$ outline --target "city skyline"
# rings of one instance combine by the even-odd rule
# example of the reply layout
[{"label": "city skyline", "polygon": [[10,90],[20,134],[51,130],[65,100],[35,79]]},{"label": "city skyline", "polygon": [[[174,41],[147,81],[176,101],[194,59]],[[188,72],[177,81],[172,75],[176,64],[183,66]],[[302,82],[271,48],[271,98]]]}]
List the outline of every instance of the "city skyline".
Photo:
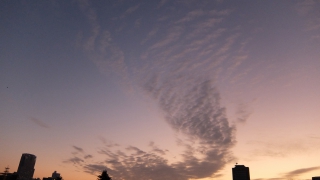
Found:
[{"label": "city skyline", "polygon": [[49,177],[55,169],[67,180],[75,178],[79,180],[92,179],[104,170],[115,179],[148,179],[187,180],[232,179],[231,168],[237,163],[250,167],[250,179],[255,180],[269,180],[273,179],[288,180],[310,179],[319,175],[320,121],[320,2],[313,0],[300,1],[282,0],[259,1],[189,0],[141,0],[91,1],[87,0],[63,1],[14,1],[2,0],[0,7],[0,167],[18,168],[21,153],[32,153],[38,157],[33,177]]},{"label": "city skyline", "polygon": [[[9,180],[17,180],[15,179],[22,180],[37,180],[42,179],[38,177],[36,178],[32,178],[34,171],[33,167],[34,168],[36,156],[32,154],[28,153],[23,153],[20,160],[18,170],[19,172],[15,172],[11,173],[9,171],[10,167],[6,167],[4,173],[0,173],[4,175],[3,177],[5,180],[8,174]],[[232,172],[232,179],[235,180],[250,180],[250,172],[249,168],[244,165],[240,165],[236,163],[231,172]],[[61,176],[57,171],[54,171],[51,177],[43,177],[42,180],[54,180],[57,178],[60,180],[64,180]],[[33,171],[31,177],[25,177],[27,176],[25,175],[30,176],[28,172],[22,172],[20,171],[25,171],[25,170],[29,171],[30,167]],[[314,180],[319,180],[320,176],[315,176],[310,179]],[[309,169],[302,169],[300,170],[295,170],[298,171],[309,171]],[[16,175],[13,179],[9,176],[15,175],[16,173]],[[102,170],[103,174],[107,170]],[[100,175],[96,177],[100,177],[102,175]],[[30,162],[25,162],[28,161]],[[265,178],[260,178],[263,179]]]}]

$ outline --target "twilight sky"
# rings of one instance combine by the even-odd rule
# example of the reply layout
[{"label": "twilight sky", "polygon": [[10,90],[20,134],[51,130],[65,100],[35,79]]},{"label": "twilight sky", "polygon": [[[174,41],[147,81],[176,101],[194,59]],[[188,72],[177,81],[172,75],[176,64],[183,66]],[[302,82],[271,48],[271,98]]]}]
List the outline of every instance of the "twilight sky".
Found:
[{"label": "twilight sky", "polygon": [[114,180],[161,179],[174,180],[203,179],[232,180],[231,168],[237,163],[249,166],[251,179],[309,179],[313,176],[320,176],[320,1],[308,0],[304,1],[282,0],[259,1],[189,0],[150,0],[60,1],[19,1],[1,0],[0,6],[0,168],[10,167],[10,172],[16,171],[22,152],[37,155],[34,177],[49,177],[55,169],[67,180],[96,179],[96,175],[106,168]]}]

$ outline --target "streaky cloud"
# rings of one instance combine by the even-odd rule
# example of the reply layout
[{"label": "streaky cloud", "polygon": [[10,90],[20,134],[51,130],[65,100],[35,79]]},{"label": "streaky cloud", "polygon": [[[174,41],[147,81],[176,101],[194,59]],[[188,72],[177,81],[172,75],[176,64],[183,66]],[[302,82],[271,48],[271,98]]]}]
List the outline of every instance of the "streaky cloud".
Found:
[{"label": "streaky cloud", "polygon": [[93,156],[89,154],[87,155],[85,155],[84,158],[85,159],[93,158]]},{"label": "streaky cloud", "polygon": [[318,166],[316,167],[302,168],[291,171],[284,174],[284,177],[288,178],[292,178],[303,174],[306,173],[313,171],[318,170],[320,169],[320,166]]},{"label": "streaky cloud", "polygon": [[39,119],[35,118],[36,117],[32,117],[28,119],[37,125],[43,128],[49,128],[51,127],[44,122]]},{"label": "streaky cloud", "polygon": [[252,113],[248,108],[248,105],[243,103],[240,103],[237,108],[236,112],[237,118],[237,122],[241,123],[245,123]]},{"label": "streaky cloud", "polygon": [[84,153],[83,152],[85,151],[81,148],[76,146],[71,146],[78,152]]},{"label": "streaky cloud", "polygon": [[73,163],[75,165],[81,165],[84,161],[84,160],[78,157],[73,157],[68,159],[62,162],[67,163]]}]

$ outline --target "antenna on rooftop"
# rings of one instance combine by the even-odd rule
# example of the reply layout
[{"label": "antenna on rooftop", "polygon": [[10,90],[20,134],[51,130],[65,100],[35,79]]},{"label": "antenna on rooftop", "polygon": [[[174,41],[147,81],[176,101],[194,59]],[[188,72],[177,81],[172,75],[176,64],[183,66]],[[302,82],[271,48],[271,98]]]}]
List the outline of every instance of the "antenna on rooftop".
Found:
[{"label": "antenna on rooftop", "polygon": [[8,165],[6,168],[5,166],[5,172],[4,170],[5,176],[8,172],[9,174],[9,169],[10,169]]},{"label": "antenna on rooftop", "polygon": [[9,169],[10,169],[8,165],[7,167],[5,167],[4,175],[3,180],[5,180],[8,173],[9,173]]}]

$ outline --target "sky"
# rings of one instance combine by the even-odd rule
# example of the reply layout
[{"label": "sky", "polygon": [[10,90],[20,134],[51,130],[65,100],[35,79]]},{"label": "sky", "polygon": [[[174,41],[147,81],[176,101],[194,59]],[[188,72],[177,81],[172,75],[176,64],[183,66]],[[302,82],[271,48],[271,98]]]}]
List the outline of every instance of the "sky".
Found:
[{"label": "sky", "polygon": [[173,180],[228,180],[232,179],[232,169],[236,163],[249,167],[251,180],[303,180],[320,175],[320,27],[320,1],[312,0],[299,1],[291,0],[276,1],[212,0],[118,0],[92,1],[83,0],[61,1],[23,0],[19,1],[0,0],[0,172],[9,166],[11,172],[17,171],[22,152],[37,155],[34,177],[50,177],[55,170],[66,180],[81,180],[94,179],[105,168],[113,180],[158,180],[162,179]]}]

